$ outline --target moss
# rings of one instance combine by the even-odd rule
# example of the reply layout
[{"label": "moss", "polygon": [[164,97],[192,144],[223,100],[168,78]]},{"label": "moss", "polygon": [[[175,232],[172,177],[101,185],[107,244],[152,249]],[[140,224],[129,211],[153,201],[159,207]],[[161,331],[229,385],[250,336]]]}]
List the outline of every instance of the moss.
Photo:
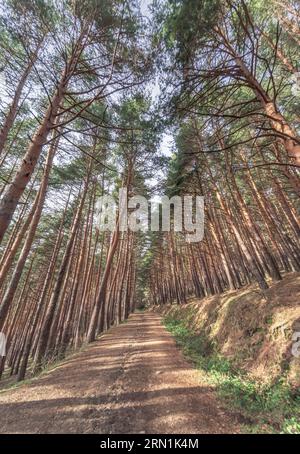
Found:
[{"label": "moss", "polygon": [[205,373],[207,380],[215,386],[220,397],[229,405],[239,410],[247,418],[253,422],[247,428],[248,432],[291,433],[300,433],[300,394],[293,391],[287,383],[284,377],[269,385],[257,382],[250,378],[246,371],[237,368],[231,360],[220,355],[215,344],[208,339],[203,331],[197,332],[189,328],[188,323],[184,320],[180,320],[170,315],[164,318],[165,326],[173,335],[188,359],[192,360],[196,367]]}]

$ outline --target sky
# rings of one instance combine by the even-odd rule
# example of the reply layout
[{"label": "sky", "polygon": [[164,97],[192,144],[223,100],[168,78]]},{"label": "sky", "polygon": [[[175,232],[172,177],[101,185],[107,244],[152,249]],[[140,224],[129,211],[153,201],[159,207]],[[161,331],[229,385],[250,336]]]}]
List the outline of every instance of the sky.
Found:
[{"label": "sky", "polygon": [[[171,147],[173,144],[173,140],[172,135],[168,134],[170,133],[165,133],[162,137],[161,148],[162,152],[168,156],[172,155],[171,154]],[[153,2],[153,0],[140,0],[140,7],[142,15],[150,19],[151,21],[152,15],[149,9],[150,6]],[[151,96],[153,101],[154,101],[159,97],[160,93],[160,89],[159,84],[157,79],[153,82],[153,86],[151,88]]]},{"label": "sky", "polygon": [[[167,131],[162,134],[159,149],[160,154],[168,157],[172,155],[174,148],[174,140],[172,135]],[[157,77],[154,81],[149,84],[149,88],[153,104],[157,100],[160,94],[160,88]],[[0,95],[3,103],[9,103],[10,100],[6,93],[6,86],[4,74],[1,70],[0,73]],[[150,5],[152,4],[152,0],[140,0],[140,7],[142,15],[146,17],[151,21],[152,15],[149,9]],[[155,178],[149,179],[147,183],[148,183],[151,188],[155,189],[155,186],[161,181],[164,176],[163,172],[158,172]],[[56,163],[61,160],[60,153],[56,158]],[[153,196],[153,200],[158,200],[160,196]]]}]

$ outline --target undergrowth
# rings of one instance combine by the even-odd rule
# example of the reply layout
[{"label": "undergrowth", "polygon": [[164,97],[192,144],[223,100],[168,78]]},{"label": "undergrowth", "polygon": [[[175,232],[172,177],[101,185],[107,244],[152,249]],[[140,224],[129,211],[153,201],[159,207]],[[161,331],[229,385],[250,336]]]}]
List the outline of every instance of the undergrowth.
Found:
[{"label": "undergrowth", "polygon": [[269,432],[291,434],[300,433],[300,394],[290,388],[283,377],[270,385],[260,383],[250,378],[245,371],[236,368],[232,362],[217,352],[217,348],[208,340],[206,336],[191,330],[183,320],[179,320],[167,315],[164,320],[165,327],[175,338],[178,345],[182,348],[184,355],[192,361],[198,369],[206,372],[207,380],[215,386],[218,393],[226,402],[235,408],[239,409],[244,416],[252,422],[246,426],[248,431],[258,433]]}]

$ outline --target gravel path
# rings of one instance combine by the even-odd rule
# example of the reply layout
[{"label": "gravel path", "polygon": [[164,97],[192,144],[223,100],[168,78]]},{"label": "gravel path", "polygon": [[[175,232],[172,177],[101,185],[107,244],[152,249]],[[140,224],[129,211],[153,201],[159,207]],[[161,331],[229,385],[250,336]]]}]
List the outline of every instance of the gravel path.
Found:
[{"label": "gravel path", "polygon": [[201,384],[200,375],[184,357],[176,345],[172,337],[161,324],[159,316],[152,313],[132,314],[127,323],[113,328],[85,350],[73,356],[51,371],[28,384],[0,393],[0,433],[97,433],[101,434],[132,433],[160,434],[181,433],[240,433],[239,417],[223,407],[212,389],[205,384]]}]

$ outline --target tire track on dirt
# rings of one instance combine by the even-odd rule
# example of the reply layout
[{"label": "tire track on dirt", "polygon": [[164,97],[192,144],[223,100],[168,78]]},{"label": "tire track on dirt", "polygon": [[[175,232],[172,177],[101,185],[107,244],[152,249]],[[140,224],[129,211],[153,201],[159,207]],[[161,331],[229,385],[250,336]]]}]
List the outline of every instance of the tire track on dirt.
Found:
[{"label": "tire track on dirt", "polygon": [[124,433],[240,433],[239,416],[224,408],[216,396],[215,391],[205,383],[201,383],[199,374],[183,356],[172,337],[161,324],[159,316],[153,313],[132,314],[127,322],[113,328],[84,350],[74,355],[48,373],[17,388],[0,392],[0,433]]}]

